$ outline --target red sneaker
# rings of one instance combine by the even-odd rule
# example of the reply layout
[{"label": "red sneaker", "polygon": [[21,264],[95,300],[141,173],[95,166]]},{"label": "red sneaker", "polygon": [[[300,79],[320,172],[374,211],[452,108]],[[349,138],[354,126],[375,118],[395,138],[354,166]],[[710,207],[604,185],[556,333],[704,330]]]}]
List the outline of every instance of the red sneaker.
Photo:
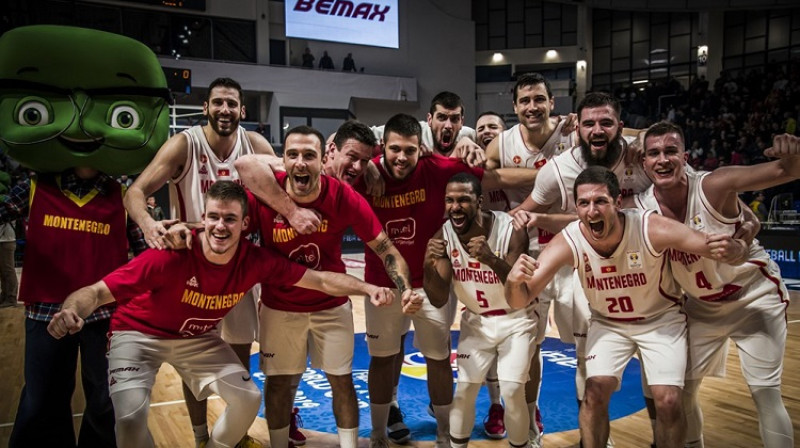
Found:
[{"label": "red sneaker", "polygon": [[506,435],[506,430],[504,424],[504,407],[500,404],[492,404],[490,408],[487,416],[484,421],[485,435],[491,439],[503,439]]},{"label": "red sneaker", "polygon": [[299,410],[296,406],[292,412],[290,422],[289,436],[290,442],[297,446],[302,446],[306,444],[306,436],[297,428],[302,427],[302,419],[299,415]]}]

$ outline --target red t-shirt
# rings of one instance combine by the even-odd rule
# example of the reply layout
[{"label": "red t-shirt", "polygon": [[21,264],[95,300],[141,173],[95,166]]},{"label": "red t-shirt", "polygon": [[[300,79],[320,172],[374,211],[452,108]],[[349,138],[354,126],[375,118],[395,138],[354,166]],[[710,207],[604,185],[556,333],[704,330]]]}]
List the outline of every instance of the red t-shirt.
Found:
[{"label": "red t-shirt", "polygon": [[[377,165],[385,183],[385,194],[379,197],[373,196],[368,199],[371,206],[387,234],[409,265],[412,287],[416,288],[423,287],[423,261],[427,243],[441,227],[445,220],[444,194],[448,180],[457,173],[469,172],[481,179],[483,175],[483,168],[470,168],[458,159],[448,158],[435,154],[430,156],[420,158],[416,167],[409,176],[402,180],[395,179],[386,172],[381,155],[372,161]],[[372,251],[365,251],[365,281],[383,287],[396,287],[385,272],[382,261]]]},{"label": "red t-shirt", "polygon": [[[357,193],[348,185],[334,178],[323,175],[320,179],[320,195],[315,201],[297,205],[315,210],[320,214],[321,225],[318,231],[308,235],[299,235],[282,216],[256,199],[252,194],[248,192],[251,221],[250,228],[260,230],[262,243],[266,247],[273,247],[291,260],[315,270],[345,273],[346,268],[342,260],[341,249],[343,236],[347,228],[351,226],[356,235],[365,243],[377,238],[381,231],[380,223],[364,198]],[[261,300],[271,308],[285,311],[300,312],[310,312],[334,308],[347,302],[349,297],[332,297],[318,291],[288,286],[262,288]],[[287,177],[286,173],[276,173],[277,182],[283,187]]]},{"label": "red t-shirt", "polygon": [[103,279],[118,302],[117,310],[112,316],[111,331],[133,330],[162,338],[176,338],[197,336],[212,330],[230,309],[239,302],[247,291],[259,282],[277,285],[291,285],[300,280],[307,268],[291,262],[271,249],[257,247],[242,238],[233,259],[224,265],[217,265],[208,261],[202,253],[202,242],[195,231],[191,250],[147,250]]}]

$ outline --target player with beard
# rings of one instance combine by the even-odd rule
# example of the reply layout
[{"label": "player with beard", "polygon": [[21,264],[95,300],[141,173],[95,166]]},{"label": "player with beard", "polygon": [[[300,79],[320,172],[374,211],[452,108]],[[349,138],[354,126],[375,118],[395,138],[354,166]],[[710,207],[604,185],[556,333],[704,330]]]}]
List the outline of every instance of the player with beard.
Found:
[{"label": "player with beard", "polygon": [[475,416],[475,401],[482,382],[491,368],[500,373],[499,388],[508,409],[504,419],[507,424],[509,442],[512,447],[528,446],[529,417],[523,386],[527,380],[536,325],[535,304],[524,310],[511,310],[505,299],[503,284],[512,265],[520,254],[527,252],[528,234],[523,230],[514,230],[511,217],[503,212],[486,211],[482,209],[481,185],[475,176],[461,172],[449,180],[445,195],[445,208],[449,219],[427,244],[424,265],[424,287],[433,306],[443,306],[448,302],[451,286],[455,295],[466,307],[462,313],[461,330],[458,347],[458,381],[450,417],[450,438],[452,447],[467,447]]},{"label": "player with beard", "polygon": [[[628,142],[622,137],[623,123],[620,119],[620,105],[613,97],[604,93],[589,93],[578,106],[578,145],[550,159],[542,158],[546,163],[539,169],[533,191],[512,212],[517,227],[538,228],[538,232],[549,234],[548,240],[576,218],[574,201],[571,193],[576,177],[588,166],[603,166],[612,170],[620,179],[623,197],[643,191],[650,183],[641,166],[626,161],[625,154]],[[590,314],[588,304],[576,284],[577,280],[571,269],[566,267],[556,276],[555,291],[546,291],[545,297],[549,296],[557,299],[554,308],[554,316],[561,340],[576,345],[578,368],[576,372],[576,388],[579,403],[583,398],[585,379],[584,347]],[[529,116],[520,123],[530,123],[535,131],[532,135],[540,134],[543,113],[535,111],[525,112],[525,105],[520,105],[520,111]],[[523,91],[534,95],[528,101],[541,102],[545,93],[544,85],[538,83]],[[654,413],[654,408],[649,404],[648,409]],[[520,125],[520,130],[528,128]]]},{"label": "player with beard", "polygon": [[[683,448],[685,422],[680,403],[687,359],[686,320],[680,309],[680,290],[669,272],[665,258],[670,248],[705,257],[720,259],[725,255],[733,261],[743,262],[747,254],[746,247],[732,242],[731,236],[703,234],[680,223],[649,211],[630,209],[621,211],[622,195],[616,175],[603,167],[591,166],[579,174],[574,181],[573,199],[580,220],[571,223],[549,243],[537,260],[526,255],[520,255],[505,283],[507,301],[514,309],[529,305],[552,279],[562,266],[572,266],[577,273],[591,309],[592,324],[588,331],[585,360],[587,371],[585,398],[580,410],[580,428],[582,447],[591,448],[606,446],[609,436],[609,401],[620,380],[626,364],[637,351],[648,377],[657,408],[656,445],[661,448]],[[729,246],[738,250],[728,253]]]},{"label": "player with beard", "polygon": [[[781,378],[787,331],[786,313],[788,294],[780,276],[779,268],[758,242],[749,243],[749,257],[747,263],[734,267],[711,259],[691,257],[681,253],[672,253],[670,259],[673,275],[686,294],[684,309],[688,317],[689,339],[689,367],[687,371],[684,407],[689,422],[685,447],[703,447],[702,413],[697,400],[700,384],[704,376],[713,376],[715,367],[724,363],[729,338],[738,346],[742,370],[758,412],[762,443],[769,448],[794,447],[792,423],[781,398]],[[635,201],[640,208],[655,210],[694,229],[732,235],[743,218],[743,210],[750,210],[737,200],[737,192],[765,189],[800,178],[800,138],[786,134],[775,137],[773,147],[765,151],[766,156],[781,159],[745,167],[723,167],[711,172],[687,172],[685,168],[688,157],[681,128],[669,122],[659,122],[645,133],[645,153],[644,168],[654,183],[647,191],[636,196]]]},{"label": "player with beard", "polygon": [[[245,130],[238,122],[247,115],[239,82],[229,78],[217,78],[209,85],[208,96],[203,106],[203,112],[207,119],[207,124],[194,126],[170,138],[159,150],[156,156],[128,190],[124,202],[129,215],[141,228],[150,247],[161,249],[170,245],[164,238],[168,227],[180,220],[194,227],[201,221],[204,210],[203,195],[216,180],[240,180],[233,164],[236,159],[247,154],[274,154],[273,149],[262,135]],[[259,291],[252,291],[224,318],[221,332],[223,340],[229,342],[244,366],[249,366],[250,348],[258,333],[257,303]],[[308,210],[297,208],[276,184],[271,194],[283,199],[281,211],[302,232],[308,232],[320,225],[317,216]],[[206,401],[197,402],[188,388],[183,388],[197,444],[208,438]],[[147,211],[146,198],[164,185],[169,180],[170,202],[173,220],[155,221]]]},{"label": "player with beard", "polygon": [[[310,357],[312,366],[324,370],[331,386],[333,409],[341,447],[356,448],[358,435],[358,405],[352,378],[353,332],[352,305],[347,297],[334,297],[297,288],[273,288],[262,292],[260,309],[262,366],[267,376],[264,398],[271,445],[287,446],[290,427],[288,416],[297,385]],[[342,181],[330,176],[322,176],[322,134],[308,126],[299,126],[288,131],[285,139],[283,160],[286,172],[276,174],[277,181],[293,201],[318,213],[322,223],[318,231],[308,235],[298,235],[281,216],[252,197],[249,204],[253,211],[252,226],[261,232],[265,246],[274,247],[285,256],[312,269],[346,272],[341,255],[342,238],[348,227],[380,258],[387,274],[402,297],[403,312],[414,312],[421,303],[421,297],[411,292],[408,266],[381,228],[380,224],[364,198]],[[256,156],[248,156],[237,160],[235,164],[244,182],[260,200],[266,200],[261,183],[263,168],[248,160]],[[342,125],[336,136],[351,143],[349,127]],[[367,127],[359,124],[369,137],[373,136]],[[344,152],[336,156],[344,158],[348,151],[343,145]]]},{"label": "player with beard", "polygon": [[[411,272],[412,287],[422,295],[424,246],[442,225],[438,217],[444,216],[444,191],[448,179],[458,172],[471,172],[483,178],[484,188],[503,188],[527,181],[529,177],[525,170],[503,169],[485,173],[479,168],[470,168],[460,161],[435,154],[427,157],[420,157],[421,126],[412,116],[398,113],[386,123],[384,138],[384,155],[374,160],[386,185],[385,193],[380,196],[371,196],[368,200],[390,238],[408,264]],[[386,446],[386,425],[392,398],[392,389],[398,377],[402,358],[401,341],[413,319],[415,330],[415,345],[427,359],[428,389],[437,423],[437,446],[447,446],[449,437],[449,411],[452,400],[452,372],[450,366],[449,330],[454,317],[455,304],[438,309],[424,299],[422,309],[410,317],[404,315],[398,306],[378,308],[365,303],[369,351],[371,356],[369,376],[370,407],[372,418],[371,446]],[[393,283],[385,274],[382,263],[374,254],[366,252],[365,279],[389,286]]]}]

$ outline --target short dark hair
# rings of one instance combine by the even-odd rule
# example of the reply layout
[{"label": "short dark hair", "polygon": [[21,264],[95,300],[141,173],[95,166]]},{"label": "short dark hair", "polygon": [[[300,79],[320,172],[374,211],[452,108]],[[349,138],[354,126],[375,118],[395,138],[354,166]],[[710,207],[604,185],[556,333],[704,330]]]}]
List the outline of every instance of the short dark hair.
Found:
[{"label": "short dark hair", "polygon": [[596,165],[587,168],[578,175],[574,183],[573,196],[574,201],[577,202],[577,193],[579,185],[588,184],[605,185],[608,189],[609,193],[614,200],[621,194],[618,178],[613,172],[602,166]]},{"label": "short dark hair", "polygon": [[309,126],[305,125],[301,125],[290,129],[285,135],[284,140],[284,153],[286,149],[286,142],[289,136],[293,134],[309,135],[313,135],[317,137],[320,143],[320,148],[321,152],[320,157],[324,157],[325,153],[326,146],[325,144],[326,140],[321,132]]},{"label": "short dark hair", "polygon": [[244,101],[241,85],[236,81],[231,78],[225,77],[220,77],[212,81],[208,88],[207,96],[206,101],[210,100],[211,92],[215,87],[219,87],[232,88],[238,91],[240,103],[243,103]]},{"label": "short dark hair", "polygon": [[477,121],[481,118],[485,116],[495,116],[499,118],[504,128],[508,127],[507,126],[506,122],[502,116],[498,113],[493,111],[487,111],[482,113],[478,116],[476,120],[477,125]]},{"label": "short dark hair", "polygon": [[585,108],[591,108],[600,107],[608,105],[614,110],[618,119],[620,118],[621,110],[620,103],[614,97],[607,93],[603,92],[592,92],[587,94],[577,107],[577,115],[580,120],[582,110]]},{"label": "short dark hair", "polygon": [[206,203],[211,199],[222,201],[236,201],[240,203],[242,207],[242,218],[248,215],[248,200],[246,192],[242,186],[230,180],[220,180],[211,185],[205,195],[205,201]]},{"label": "short dark hair", "polygon": [[482,195],[482,188],[480,180],[474,175],[470,173],[466,172],[461,172],[454,175],[448,180],[447,184],[455,183],[464,184],[470,184],[476,196],[479,197]]},{"label": "short dark hair", "polygon": [[432,99],[429,112],[432,116],[435,113],[437,105],[440,105],[446,109],[451,109],[460,108],[462,117],[464,114],[464,109],[463,102],[459,95],[448,91],[443,91],[439,93]]},{"label": "short dark hair", "polygon": [[341,125],[337,130],[333,141],[339,151],[342,146],[347,140],[352,139],[371,147],[375,147],[377,144],[377,140],[372,130],[364,123],[354,120],[348,120]]},{"label": "short dark hair", "polygon": [[384,144],[388,139],[388,135],[393,132],[401,136],[408,137],[416,136],[420,145],[422,142],[422,129],[417,119],[407,114],[401,113],[393,116],[387,121],[384,127]]},{"label": "short dark hair", "polygon": [[648,137],[655,136],[662,136],[668,134],[673,133],[677,134],[680,138],[681,142],[685,145],[685,141],[684,134],[681,127],[671,122],[667,121],[661,121],[651,126],[646,132],[644,138],[646,143]]},{"label": "short dark hair", "polygon": [[544,84],[548,98],[549,99],[553,97],[551,87],[549,81],[542,75],[539,73],[533,72],[531,73],[525,73],[519,76],[512,92],[513,96],[513,101],[515,104],[518,96],[518,90],[523,87]]}]

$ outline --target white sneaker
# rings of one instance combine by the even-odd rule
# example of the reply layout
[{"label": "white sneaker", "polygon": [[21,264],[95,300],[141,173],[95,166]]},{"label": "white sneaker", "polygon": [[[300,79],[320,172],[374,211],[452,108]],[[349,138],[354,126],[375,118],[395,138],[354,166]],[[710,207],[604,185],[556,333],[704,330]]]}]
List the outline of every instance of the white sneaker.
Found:
[{"label": "white sneaker", "polygon": [[610,434],[609,437],[607,441],[606,448],[612,448],[616,445],[615,444]]},{"label": "white sneaker", "polygon": [[543,435],[540,433],[534,433],[533,431],[529,431],[529,436],[530,448],[542,448],[543,446]]}]

